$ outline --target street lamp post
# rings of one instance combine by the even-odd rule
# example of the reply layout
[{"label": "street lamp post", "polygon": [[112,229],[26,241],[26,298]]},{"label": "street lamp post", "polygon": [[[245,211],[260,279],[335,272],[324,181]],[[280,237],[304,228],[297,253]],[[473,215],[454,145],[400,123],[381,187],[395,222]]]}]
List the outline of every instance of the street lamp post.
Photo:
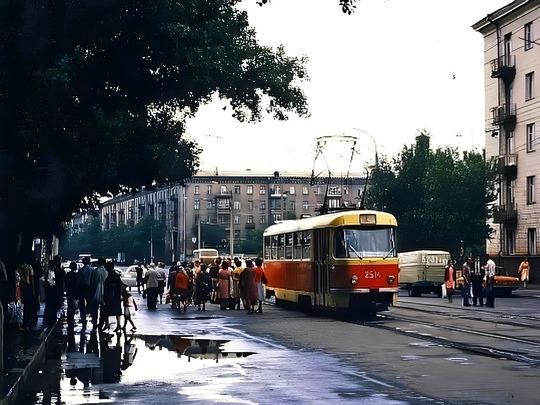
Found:
[{"label": "street lamp post", "polygon": [[234,257],[234,210],[233,197],[233,193],[231,189],[230,210],[230,258],[233,259]]}]

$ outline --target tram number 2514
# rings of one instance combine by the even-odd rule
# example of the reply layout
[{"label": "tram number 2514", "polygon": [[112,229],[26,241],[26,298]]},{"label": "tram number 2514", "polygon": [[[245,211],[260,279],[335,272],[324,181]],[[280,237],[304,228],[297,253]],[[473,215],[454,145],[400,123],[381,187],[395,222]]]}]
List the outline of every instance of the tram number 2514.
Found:
[{"label": "tram number 2514", "polygon": [[370,270],[365,270],[365,273],[364,278],[367,279],[372,279],[381,278],[381,273],[380,271]]}]

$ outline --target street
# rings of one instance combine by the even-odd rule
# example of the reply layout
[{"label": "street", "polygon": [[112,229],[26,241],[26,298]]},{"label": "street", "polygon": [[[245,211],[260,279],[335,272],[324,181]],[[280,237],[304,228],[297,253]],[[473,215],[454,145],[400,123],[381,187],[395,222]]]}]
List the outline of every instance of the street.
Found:
[{"label": "street", "polygon": [[[499,298],[494,309],[462,308],[458,298],[451,304],[434,296],[408,297],[401,291],[397,306],[369,321],[339,320],[266,305],[262,315],[247,315],[244,310],[222,311],[210,304],[206,313],[190,307],[185,314],[162,304],[156,312],[147,311],[144,301],[135,293],[140,309],[135,318],[138,328],[135,334],[94,334],[77,330],[75,335],[63,337],[58,348],[61,355],[47,361],[41,373],[35,376],[34,389],[25,403],[168,403],[173,400],[194,403],[241,403],[258,404],[281,403],[349,403],[362,404],[449,403],[509,403],[530,404],[537,403],[533,381],[539,377],[538,356],[540,319],[534,316],[540,291],[529,291],[510,298]],[[520,327],[519,316],[527,314]]]}]

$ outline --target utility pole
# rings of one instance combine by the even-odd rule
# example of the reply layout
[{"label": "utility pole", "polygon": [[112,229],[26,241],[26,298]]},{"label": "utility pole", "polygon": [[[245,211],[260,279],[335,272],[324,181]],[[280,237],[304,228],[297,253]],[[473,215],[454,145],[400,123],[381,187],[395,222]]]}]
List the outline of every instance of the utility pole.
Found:
[{"label": "utility pole", "polygon": [[233,259],[234,257],[234,210],[233,197],[233,193],[231,189],[230,210],[230,258]]}]

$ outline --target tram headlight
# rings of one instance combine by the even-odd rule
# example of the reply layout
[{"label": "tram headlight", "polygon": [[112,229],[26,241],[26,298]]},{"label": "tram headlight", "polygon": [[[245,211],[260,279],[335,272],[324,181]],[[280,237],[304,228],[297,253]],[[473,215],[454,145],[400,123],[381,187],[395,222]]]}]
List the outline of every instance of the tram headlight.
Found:
[{"label": "tram headlight", "polygon": [[357,276],[355,275],[353,275],[350,280],[351,284],[354,285],[358,284],[359,280]]},{"label": "tram headlight", "polygon": [[395,276],[393,275],[389,275],[387,278],[387,283],[390,285],[394,284],[395,280]]}]

